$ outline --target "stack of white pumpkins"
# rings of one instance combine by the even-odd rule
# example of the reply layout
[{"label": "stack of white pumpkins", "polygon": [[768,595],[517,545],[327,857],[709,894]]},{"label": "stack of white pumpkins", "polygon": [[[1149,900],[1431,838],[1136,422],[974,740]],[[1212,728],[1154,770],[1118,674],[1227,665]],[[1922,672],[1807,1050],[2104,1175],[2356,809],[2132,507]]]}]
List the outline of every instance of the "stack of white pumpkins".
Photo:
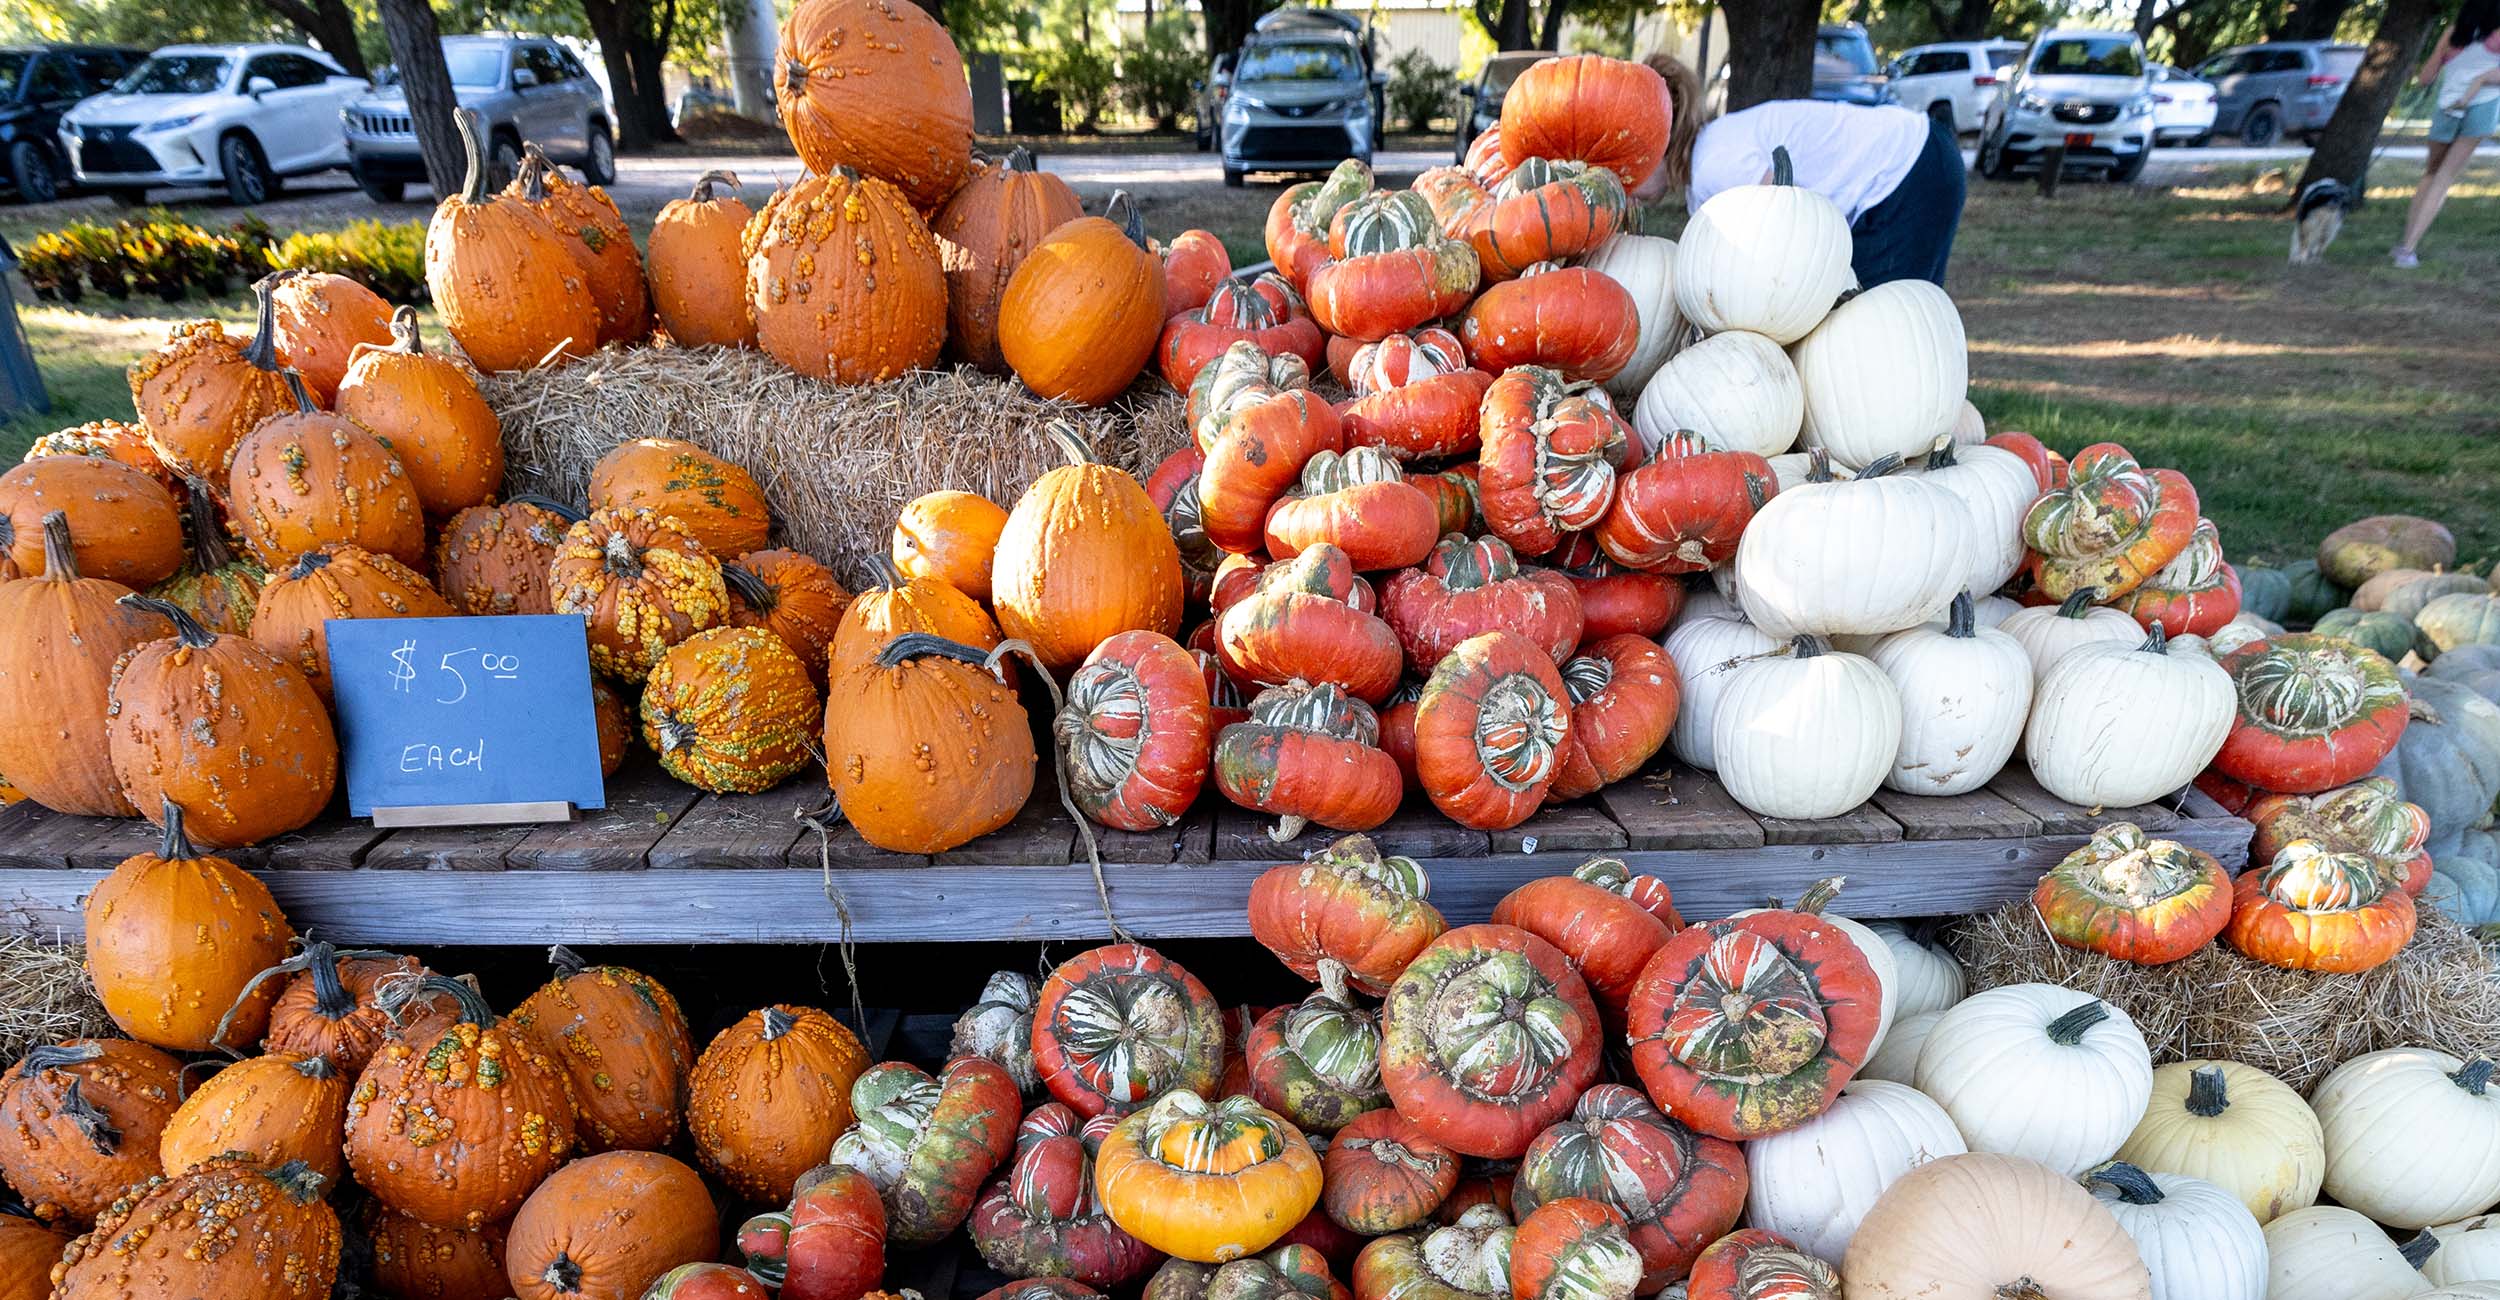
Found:
[{"label": "stack of white pumpkins", "polygon": [[1825,1113],[1801,1127],[1747,1143],[1749,1225],[1779,1234],[1839,1269],[1850,1298],[1899,1296],[1904,1278],[1945,1297],[2045,1296],[2068,1300],[2500,1300],[2500,1181],[2500,1089],[2482,1090],[2489,1066],[2418,1047],[2369,1053],[2330,1072],[2308,1099],[2268,1073],[2233,1061],[2182,1061],[2154,1069],[2146,1041],[2125,1013],[2085,993],[2047,984],[2010,985],[1965,997],[1963,974],[1950,956],[1888,922],[1871,927],[1891,953],[1896,1017],[1879,1050]]},{"label": "stack of white pumpkins", "polygon": [[1685,679],[1671,747],[1682,761],[1717,772],[1732,797],[1756,814],[1786,818],[1837,817],[1882,789],[1949,797],[1985,786],[2021,747],[2044,788],[2085,807],[2138,805],[2185,786],[2218,751],[2234,715],[2230,681],[2201,641],[2162,646],[2117,609],[2028,610],[1996,593],[2025,566],[2024,519],[2047,487],[2041,469],[2019,452],[1991,444],[1968,398],[1967,345],[1957,309],[1941,288],[1924,281],[1898,281],[1857,292],[1848,226],[1837,206],[1812,191],[1782,182],[1783,157],[1770,184],[1730,188],[1696,211],[1673,250],[1672,302],[1678,321],[1643,320],[1643,340],[1698,338],[1615,381],[1639,388],[1633,424],[1653,451],[1678,430],[1698,434],[1711,449],[1747,451],[1770,459],[1781,488],[1746,524],[1734,562],[1712,571],[1717,594],[1697,592],[1663,642]]}]

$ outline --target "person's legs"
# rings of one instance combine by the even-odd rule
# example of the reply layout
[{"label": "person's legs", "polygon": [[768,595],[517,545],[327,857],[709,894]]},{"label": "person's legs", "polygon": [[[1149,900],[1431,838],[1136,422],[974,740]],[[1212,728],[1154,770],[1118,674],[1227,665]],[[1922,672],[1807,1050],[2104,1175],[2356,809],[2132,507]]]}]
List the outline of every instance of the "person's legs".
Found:
[{"label": "person's legs", "polygon": [[1852,228],[1853,268],[1862,289],[1901,279],[1925,279],[1941,287],[1966,193],[1966,181],[1958,144],[1940,122],[1933,124],[1919,159],[1891,194],[1861,215]]},{"label": "person's legs", "polygon": [[2444,145],[2433,144],[2425,165],[2424,177],[2409,207],[2408,218],[2398,251],[2409,253],[2417,250],[2419,242],[2435,219],[2456,179],[2471,163],[2484,135],[2462,135]]}]

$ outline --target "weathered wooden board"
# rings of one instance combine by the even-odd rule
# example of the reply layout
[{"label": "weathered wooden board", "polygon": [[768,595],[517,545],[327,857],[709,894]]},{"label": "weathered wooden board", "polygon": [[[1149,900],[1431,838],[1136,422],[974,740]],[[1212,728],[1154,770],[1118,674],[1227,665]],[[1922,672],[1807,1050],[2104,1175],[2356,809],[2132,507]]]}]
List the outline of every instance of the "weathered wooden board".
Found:
[{"label": "weathered wooden board", "polygon": [[[1384,854],[1420,858],[1465,857],[1482,856],[1492,850],[1488,833],[1454,824],[1421,798],[1412,797],[1384,824],[1366,833]],[[1291,841],[1278,844],[1268,833],[1279,819],[1228,805],[1217,809],[1213,857],[1219,861],[1245,861],[1271,864],[1296,860],[1339,839],[1341,833],[1313,824]]]},{"label": "weathered wooden board", "polygon": [[830,802],[823,785],[795,779],[771,791],[753,795],[707,795],[671,823],[662,837],[650,847],[644,858],[651,868],[763,869],[787,865],[792,850],[803,835],[813,839],[813,833],[797,817]]},{"label": "weathered wooden board", "polygon": [[703,795],[662,771],[655,760],[639,753],[607,781],[607,807],[580,812],[572,822],[539,827],[507,851],[505,866],[515,870],[592,871],[636,870],[645,868],[647,852],[667,834],[675,820],[689,811]]},{"label": "weathered wooden board", "polygon": [[1575,852],[1592,854],[1618,852],[1628,847],[1628,839],[1622,827],[1586,800],[1545,807],[1516,827],[1491,833],[1491,851],[1497,854]]},{"label": "weathered wooden board", "polygon": [[1914,796],[1891,790],[1879,790],[1871,802],[1899,824],[1904,839],[1912,841],[2017,838],[2041,833],[2040,819],[1985,789],[1958,796]]},{"label": "weathered wooden board", "polygon": [[1902,826],[1871,803],[1865,803],[1835,817],[1805,820],[1758,816],[1765,844],[1784,845],[1871,844],[1897,842],[1904,838]]},{"label": "weathered wooden board", "polygon": [[2167,831],[2188,819],[2175,810],[2176,799],[2146,805],[2092,810],[2061,800],[2041,787],[2018,758],[1990,783],[1990,789],[2039,821],[2044,834],[2087,834],[2095,827],[2115,822],[2132,822],[2147,831]]},{"label": "weathered wooden board", "polygon": [[1711,773],[1662,760],[1632,779],[1605,788],[1597,797],[1602,807],[1626,832],[1628,848],[1635,850],[1741,849],[1765,843],[1762,825],[1730,796]]}]

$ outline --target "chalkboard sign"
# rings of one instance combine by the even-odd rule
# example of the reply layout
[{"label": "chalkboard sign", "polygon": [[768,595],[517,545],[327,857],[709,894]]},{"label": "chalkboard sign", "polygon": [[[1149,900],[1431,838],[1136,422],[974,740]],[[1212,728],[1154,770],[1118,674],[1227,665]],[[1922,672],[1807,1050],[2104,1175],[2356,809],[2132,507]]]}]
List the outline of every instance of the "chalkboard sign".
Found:
[{"label": "chalkboard sign", "polygon": [[326,628],[351,815],[372,817],[378,825],[432,825],[566,820],[573,809],[605,807],[584,620],[574,615],[511,616],[327,621]]}]

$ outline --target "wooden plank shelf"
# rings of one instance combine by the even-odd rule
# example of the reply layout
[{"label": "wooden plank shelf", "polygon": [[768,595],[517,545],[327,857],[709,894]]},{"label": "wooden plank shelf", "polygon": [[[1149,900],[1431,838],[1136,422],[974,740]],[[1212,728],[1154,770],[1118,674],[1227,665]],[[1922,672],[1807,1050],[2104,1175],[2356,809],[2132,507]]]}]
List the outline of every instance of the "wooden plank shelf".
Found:
[{"label": "wooden plank shelf", "polygon": [[[610,808],[559,826],[382,830],[338,816],[229,856],[265,878],[295,924],[343,943],[413,945],[834,941],[844,933],[862,942],[1097,939],[1110,934],[1078,832],[1047,779],[1009,827],[933,858],[874,849],[845,823],[810,824],[827,803],[820,772],[761,795],[701,795],[662,776],[645,756],[611,779]],[[1417,857],[1432,875],[1434,900],[1455,924],[1481,920],[1510,888],[1602,854],[1666,879],[1685,915],[1705,918],[1797,895],[1825,876],[1849,876],[1839,910],[1862,918],[1974,912],[2018,898],[2098,826],[2126,819],[2209,852],[2234,870],[2245,864],[2251,827],[2191,790],[2151,806],[2093,811],[2056,800],[2017,768],[1980,792],[1940,799],[1885,792],[1839,818],[1805,822],[1758,817],[1740,808],[1712,775],[1666,761],[1585,799],[1550,806],[1518,827],[1491,833],[1456,826],[1416,799],[1372,834],[1385,851]],[[1283,845],[1269,837],[1276,820],[1232,807],[1211,794],[1176,826],[1156,833],[1096,832],[1112,907],[1126,930],[1146,939],[1244,935],[1244,900],[1259,873],[1327,845],[1336,834],[1315,826]],[[156,842],[144,821],[66,817],[23,803],[0,811],[0,928],[40,936],[79,932],[83,897],[115,862]]]}]

